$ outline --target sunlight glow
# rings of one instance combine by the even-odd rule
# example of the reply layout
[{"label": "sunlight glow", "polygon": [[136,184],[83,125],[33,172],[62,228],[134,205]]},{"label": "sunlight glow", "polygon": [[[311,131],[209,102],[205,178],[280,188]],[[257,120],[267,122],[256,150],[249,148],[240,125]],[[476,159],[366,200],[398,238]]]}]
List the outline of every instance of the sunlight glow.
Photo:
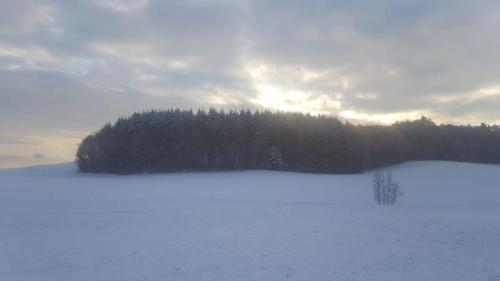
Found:
[{"label": "sunlight glow", "polygon": [[445,95],[434,97],[437,102],[447,103],[448,102],[462,102],[466,103],[468,102],[472,102],[479,99],[495,96],[500,96],[500,85],[493,85],[495,86],[484,87],[474,91],[461,94],[453,93],[455,94],[443,96]]},{"label": "sunlight glow", "polygon": [[[0,155],[7,155],[11,158],[0,162],[0,168],[23,167],[23,166],[69,162],[74,160],[77,148],[82,139],[90,133],[87,132],[72,130],[59,130],[50,130],[42,132],[39,131],[28,134],[14,135],[4,135],[2,136],[18,141],[3,143],[0,149]],[[45,157],[35,158],[33,155],[42,153]]]},{"label": "sunlight glow", "polygon": [[[323,114],[327,115],[334,114],[341,106],[339,99],[343,95],[340,93],[328,93],[312,91],[305,91],[304,88],[308,88],[309,83],[321,80],[329,80],[331,73],[327,71],[317,71],[302,67],[280,68],[260,62],[251,61],[245,63],[242,75],[250,77],[257,92],[257,96],[249,101],[257,106],[272,110],[307,113],[314,114]],[[344,77],[334,83],[341,86],[340,88],[348,88],[350,81]]]},{"label": "sunlight glow", "polygon": [[252,100],[252,102],[265,108],[283,111],[299,112],[315,114],[331,114],[333,109],[337,109],[340,108],[340,102],[332,99],[324,95],[315,98],[312,93],[295,90],[287,91],[278,88],[278,87],[266,84],[258,84],[256,87],[259,93],[257,98]]},{"label": "sunlight glow", "polygon": [[419,111],[402,112],[398,113],[378,114],[370,114],[362,112],[358,112],[350,110],[345,110],[340,112],[340,116],[344,118],[358,121],[379,123],[386,124],[391,124],[398,121],[408,120],[412,120],[417,119],[423,115],[427,115],[423,112]]},{"label": "sunlight glow", "polygon": [[13,46],[0,46],[0,57],[4,56],[7,57],[12,57],[22,59],[27,65],[31,66],[35,66],[42,63],[47,63],[52,64],[60,62],[60,60],[49,53],[46,49],[39,47],[30,47],[24,48]]}]

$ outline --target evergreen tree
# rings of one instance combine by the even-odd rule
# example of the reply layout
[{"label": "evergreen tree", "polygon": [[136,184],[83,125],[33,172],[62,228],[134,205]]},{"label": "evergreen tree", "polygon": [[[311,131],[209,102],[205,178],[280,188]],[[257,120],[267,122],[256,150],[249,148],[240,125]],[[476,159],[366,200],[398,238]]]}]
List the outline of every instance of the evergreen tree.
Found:
[{"label": "evergreen tree", "polygon": [[296,113],[236,111],[199,110],[195,113],[191,110],[168,109],[134,113],[128,117],[121,117],[113,124],[107,124],[95,134],[90,135],[83,140],[76,154],[79,170],[86,172],[132,173],[201,170],[267,169],[336,173],[351,173],[412,160],[436,160],[467,161],[483,163],[500,163],[500,128],[496,125],[465,126],[437,125],[428,118],[397,123],[391,126],[369,125],[355,125],[330,117]]}]

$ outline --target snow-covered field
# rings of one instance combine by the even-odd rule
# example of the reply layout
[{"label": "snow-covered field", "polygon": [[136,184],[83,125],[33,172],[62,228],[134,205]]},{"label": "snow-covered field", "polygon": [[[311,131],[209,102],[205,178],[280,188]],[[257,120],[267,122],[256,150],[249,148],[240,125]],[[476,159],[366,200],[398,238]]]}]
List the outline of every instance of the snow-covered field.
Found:
[{"label": "snow-covered field", "polygon": [[405,194],[394,207],[378,207],[372,198],[372,172],[356,175],[331,175],[260,171],[225,172],[122,176],[81,174],[70,164],[0,171],[0,281],[33,281],[78,280],[105,281],[188,280],[192,281],[285,280],[323,281],[330,280],[381,280],[500,281],[500,166],[442,162],[413,162],[392,167],[393,175],[398,179]]}]

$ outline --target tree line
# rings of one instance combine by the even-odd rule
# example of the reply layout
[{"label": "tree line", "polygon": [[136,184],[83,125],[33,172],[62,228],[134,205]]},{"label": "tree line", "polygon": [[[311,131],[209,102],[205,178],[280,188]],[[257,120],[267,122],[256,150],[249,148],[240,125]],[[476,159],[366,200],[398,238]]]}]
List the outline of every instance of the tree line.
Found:
[{"label": "tree line", "polygon": [[478,126],[437,125],[431,120],[425,117],[412,121],[399,122],[389,126],[379,125],[356,125],[331,117],[297,113],[243,110],[226,112],[213,109],[194,112],[190,110],[170,109],[136,113],[119,119],[113,124],[108,123],[97,132],[86,137],[79,146],[76,157],[79,169],[83,172],[127,174],[131,173],[212,170],[264,169],[329,173],[355,173],[370,169],[412,160],[442,160],[487,163],[500,163],[500,126],[482,124]]}]

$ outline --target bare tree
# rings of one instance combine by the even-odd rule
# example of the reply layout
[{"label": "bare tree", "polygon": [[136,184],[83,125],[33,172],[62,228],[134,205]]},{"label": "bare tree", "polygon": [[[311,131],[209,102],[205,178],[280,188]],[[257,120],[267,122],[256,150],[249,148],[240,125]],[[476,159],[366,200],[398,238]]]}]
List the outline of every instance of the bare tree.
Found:
[{"label": "bare tree", "polygon": [[373,180],[373,186],[374,198],[376,202],[380,205],[382,204],[383,192],[383,188],[385,184],[384,182],[385,180],[384,176],[381,172],[377,171],[378,172],[375,172]]},{"label": "bare tree", "polygon": [[394,180],[392,174],[388,172],[384,174],[378,171],[374,175],[373,182],[373,186],[374,198],[378,205],[394,205],[399,197],[402,195],[402,192],[400,191],[399,182]]}]

